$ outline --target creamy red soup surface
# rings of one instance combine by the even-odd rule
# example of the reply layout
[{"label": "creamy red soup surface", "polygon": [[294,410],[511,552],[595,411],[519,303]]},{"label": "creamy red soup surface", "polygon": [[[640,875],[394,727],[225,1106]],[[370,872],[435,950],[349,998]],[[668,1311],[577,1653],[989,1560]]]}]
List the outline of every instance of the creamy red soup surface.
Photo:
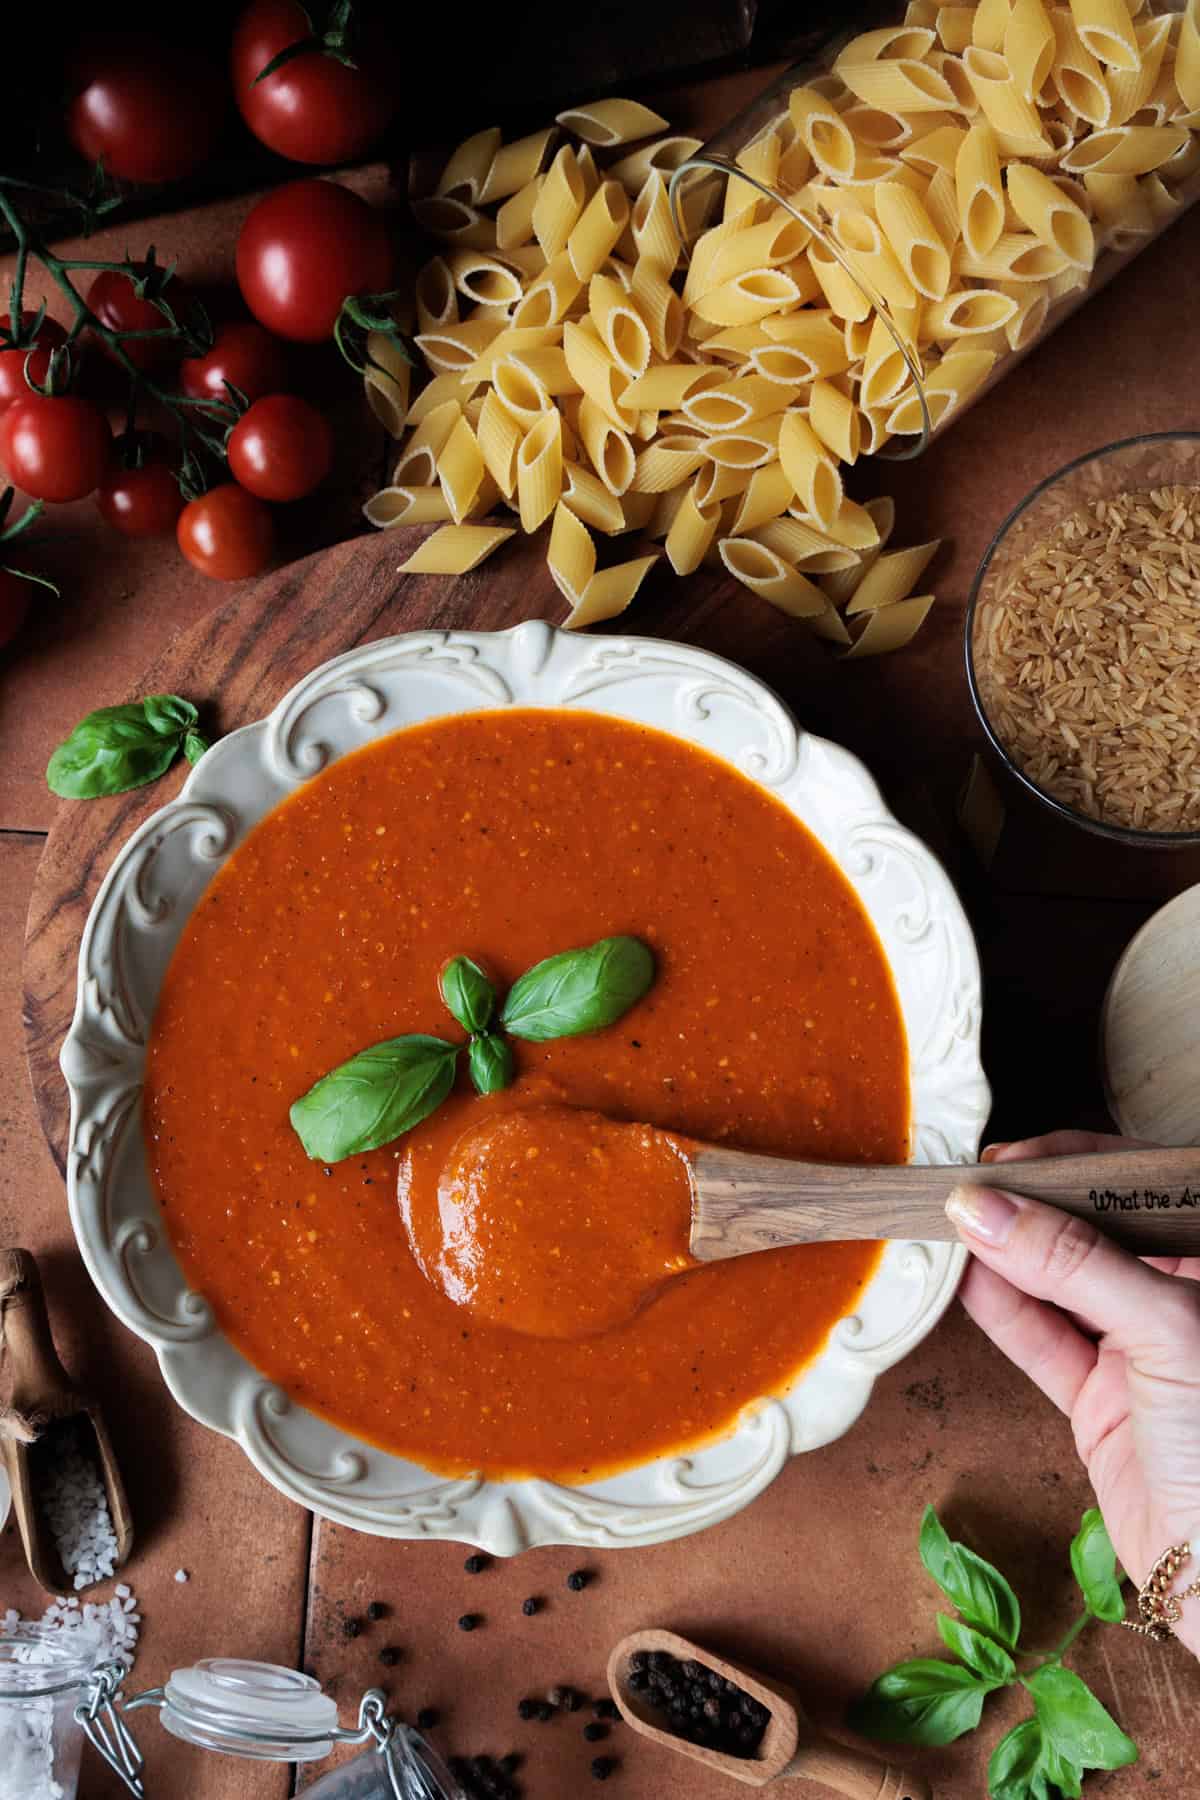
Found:
[{"label": "creamy red soup surface", "polygon": [[[296,1400],[358,1437],[437,1471],[584,1481],[727,1434],[749,1402],[786,1391],[877,1270],[877,1244],[819,1244],[693,1267],[670,1158],[632,1153],[548,1128],[541,1183],[525,1187],[558,1254],[518,1255],[503,1231],[488,1239],[520,1304],[519,1330],[482,1294],[451,1290],[424,1272],[420,1247],[465,1137],[517,1107],[578,1108],[697,1140],[839,1162],[907,1161],[910,1111],[906,1037],[889,967],[861,903],[817,840],[769,793],[723,761],[656,729],[576,710],[506,709],[449,717],[393,734],[339,760],[268,815],[221,869],[190,918],[166,975],[152,1030],[144,1099],[144,1138],[167,1229],[191,1285],[210,1300],[224,1334]],[[501,992],[539,959],[621,933],[652,948],[657,975],[647,995],[607,1030],[541,1044],[517,1043],[515,1085],[483,1100],[464,1077],[441,1108],[398,1142],[327,1167],[310,1161],[289,1122],[289,1106],[329,1070],[372,1043],[409,1032],[461,1036],[439,997],[439,973],[454,955],[474,957]],[[605,1281],[646,1282],[652,1296],[632,1313],[605,1298]],[[587,1158],[608,1155],[591,1183]]]}]

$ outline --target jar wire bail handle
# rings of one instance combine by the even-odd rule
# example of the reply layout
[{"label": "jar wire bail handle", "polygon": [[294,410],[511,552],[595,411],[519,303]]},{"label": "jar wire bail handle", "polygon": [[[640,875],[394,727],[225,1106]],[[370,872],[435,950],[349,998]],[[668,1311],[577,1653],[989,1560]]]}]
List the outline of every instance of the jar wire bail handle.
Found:
[{"label": "jar wire bail handle", "polygon": [[[116,1697],[125,1675],[124,1666],[114,1661],[99,1666],[91,1676],[87,1698],[76,1706],[74,1716],[92,1746],[138,1800],[145,1800],[145,1788],[141,1772],[144,1765],[144,1756],[116,1708]],[[162,1689],[138,1697],[138,1704],[161,1698]]]}]

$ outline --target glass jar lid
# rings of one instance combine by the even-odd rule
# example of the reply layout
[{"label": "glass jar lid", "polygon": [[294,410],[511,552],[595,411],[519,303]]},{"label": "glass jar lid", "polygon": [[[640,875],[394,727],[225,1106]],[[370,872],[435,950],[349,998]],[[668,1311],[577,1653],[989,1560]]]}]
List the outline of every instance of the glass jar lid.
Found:
[{"label": "glass jar lid", "polygon": [[295,1762],[319,1760],[330,1755],[338,1729],[337,1706],[313,1678],[280,1666],[237,1659],[212,1658],[173,1672],[162,1695],[161,1725],[178,1739],[221,1753],[264,1760]]},{"label": "glass jar lid", "polygon": [[57,1695],[85,1686],[101,1655],[98,1636],[81,1625],[69,1631],[31,1621],[4,1622],[0,1613],[0,1703]]}]

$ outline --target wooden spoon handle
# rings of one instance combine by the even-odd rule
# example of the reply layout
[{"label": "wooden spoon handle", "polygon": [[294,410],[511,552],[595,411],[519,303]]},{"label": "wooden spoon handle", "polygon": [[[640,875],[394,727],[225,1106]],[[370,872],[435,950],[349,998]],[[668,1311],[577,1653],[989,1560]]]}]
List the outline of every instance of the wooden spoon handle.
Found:
[{"label": "wooden spoon handle", "polygon": [[10,1406],[0,1409],[0,1431],[21,1441],[32,1442],[39,1435],[45,1420],[44,1401],[70,1393],[71,1382],[58,1357],[53,1341],[39,1269],[33,1256],[23,1248],[0,1249],[0,1342],[6,1351],[13,1371]]},{"label": "wooden spoon handle", "polygon": [[952,1240],[956,1234],[943,1209],[952,1190],[962,1185],[993,1186],[1048,1202],[1066,1212],[1091,1220],[1123,1247],[1140,1255],[1200,1255],[1200,1148],[1147,1148],[982,1166],[857,1166],[808,1164],[708,1146],[692,1155],[695,1190],[691,1248],[699,1260],[712,1260],[795,1243],[858,1238]]},{"label": "wooden spoon handle", "polygon": [[828,1738],[819,1737],[801,1747],[777,1779],[797,1779],[817,1783],[850,1800],[933,1800],[932,1790],[925,1778],[893,1767]]}]

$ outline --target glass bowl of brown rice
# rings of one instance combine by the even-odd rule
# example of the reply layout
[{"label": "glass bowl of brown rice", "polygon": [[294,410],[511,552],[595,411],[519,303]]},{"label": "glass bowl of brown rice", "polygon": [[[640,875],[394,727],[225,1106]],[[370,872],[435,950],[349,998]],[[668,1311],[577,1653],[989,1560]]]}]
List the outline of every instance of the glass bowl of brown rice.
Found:
[{"label": "glass bowl of brown rice", "polygon": [[1129,438],[1080,457],[1041,482],[1003,523],[982,560],[970,594],[966,630],[967,675],[976,711],[993,748],[1016,780],[1061,816],[1114,840],[1158,848],[1200,844],[1200,433],[1178,432]]}]

